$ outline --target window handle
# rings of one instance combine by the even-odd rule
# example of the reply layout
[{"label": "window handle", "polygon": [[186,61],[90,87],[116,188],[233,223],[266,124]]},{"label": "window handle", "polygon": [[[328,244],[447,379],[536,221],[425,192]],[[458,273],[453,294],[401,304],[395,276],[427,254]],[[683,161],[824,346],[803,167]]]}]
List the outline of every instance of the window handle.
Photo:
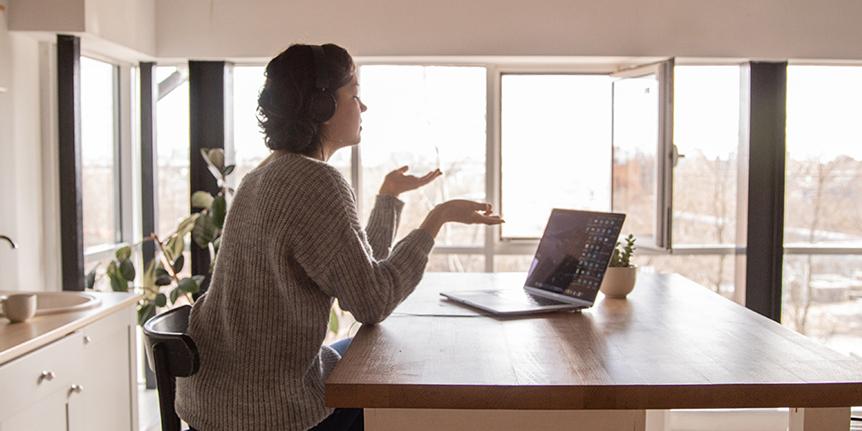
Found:
[{"label": "window handle", "polygon": [[675,167],[678,165],[679,160],[685,158],[685,154],[683,154],[679,153],[678,147],[676,145],[672,145],[672,152],[671,156],[672,160],[672,166]]}]

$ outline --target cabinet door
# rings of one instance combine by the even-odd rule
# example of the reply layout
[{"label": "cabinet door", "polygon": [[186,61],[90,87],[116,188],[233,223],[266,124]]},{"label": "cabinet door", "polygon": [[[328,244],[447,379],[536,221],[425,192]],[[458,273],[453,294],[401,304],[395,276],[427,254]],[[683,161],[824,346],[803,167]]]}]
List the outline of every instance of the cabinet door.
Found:
[{"label": "cabinet door", "polygon": [[51,431],[67,431],[67,425],[68,406],[67,401],[67,392],[65,388],[61,388],[46,396],[10,417],[6,418],[0,422],[0,431],[19,431],[28,430]]},{"label": "cabinet door", "polygon": [[[24,412],[34,412],[33,406],[39,405],[48,398],[53,399],[60,394],[65,397],[69,388],[79,377],[83,357],[82,336],[76,332],[41,348],[0,366],[0,423],[6,423],[7,419],[16,418],[18,424],[26,423],[20,418],[29,417],[39,421],[51,421],[54,414],[47,413],[45,419],[38,416],[38,408],[34,416]],[[47,430],[54,429],[34,426],[28,426],[17,428],[4,426],[3,430]],[[46,408],[46,412],[52,412],[54,408]],[[62,404],[65,412],[65,398]],[[60,429],[66,430],[65,425]],[[47,406],[53,406],[52,402]]]},{"label": "cabinet door", "polygon": [[82,329],[84,345],[84,355],[83,366],[79,384],[80,392],[70,396],[70,407],[74,421],[70,421],[70,431],[100,431],[133,430],[137,429],[136,406],[136,384],[134,380],[135,348],[133,313],[129,309],[125,309]]}]

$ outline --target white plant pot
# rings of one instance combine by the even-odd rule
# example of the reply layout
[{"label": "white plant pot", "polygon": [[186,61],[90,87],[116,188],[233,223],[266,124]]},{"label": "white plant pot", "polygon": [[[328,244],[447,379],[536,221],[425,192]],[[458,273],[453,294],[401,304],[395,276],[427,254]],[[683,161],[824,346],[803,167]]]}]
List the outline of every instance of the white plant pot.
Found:
[{"label": "white plant pot", "polygon": [[624,298],[633,290],[636,281],[637,267],[633,266],[630,267],[608,267],[605,273],[604,278],[600,287],[601,292],[606,296],[612,298]]}]

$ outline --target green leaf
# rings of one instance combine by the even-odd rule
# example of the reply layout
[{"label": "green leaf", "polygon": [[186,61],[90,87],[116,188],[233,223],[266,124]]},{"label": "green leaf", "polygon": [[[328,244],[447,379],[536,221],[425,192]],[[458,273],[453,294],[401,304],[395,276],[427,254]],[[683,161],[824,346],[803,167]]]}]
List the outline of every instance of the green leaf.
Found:
[{"label": "green leaf", "polygon": [[213,222],[212,218],[206,214],[202,214],[197,220],[192,231],[192,240],[200,247],[206,249],[208,248],[208,244],[214,240],[218,232],[218,229]]},{"label": "green leaf", "polygon": [[158,307],[162,307],[166,306],[167,302],[167,297],[163,293],[159,293],[156,297],[155,301],[155,305]]},{"label": "green leaf", "polygon": [[91,290],[94,288],[96,276],[96,272],[98,267],[98,265],[91,270],[91,271],[86,274],[85,279],[85,289],[87,290]]},{"label": "green leaf", "polygon": [[112,291],[119,292],[124,292],[128,291],[128,282],[123,278],[121,274],[115,271],[115,272],[108,274],[109,276]]},{"label": "green leaf", "polygon": [[170,277],[170,274],[165,270],[161,264],[158,264],[155,270],[155,273],[156,279],[160,278],[164,276]]},{"label": "green leaf", "polygon": [[132,281],[135,279],[136,273],[134,266],[130,260],[122,260],[119,267],[120,271],[120,275],[127,281]]},{"label": "green leaf", "polygon": [[206,148],[202,148],[201,153],[208,166],[208,169],[213,176],[218,180],[220,180],[220,173],[223,171],[225,158],[223,149],[217,148],[210,149]]},{"label": "green leaf", "polygon": [[166,286],[171,284],[173,280],[169,275],[164,275],[155,279],[154,284],[157,286]]},{"label": "green leaf", "polygon": [[175,261],[173,262],[172,266],[175,274],[177,274],[183,269],[184,265],[184,255],[180,254],[179,254]]},{"label": "green leaf", "polygon": [[209,209],[212,203],[214,198],[210,193],[203,191],[197,191],[192,194],[191,200],[191,204],[193,208],[204,208]]},{"label": "green leaf", "polygon": [[170,291],[170,299],[171,303],[175,303],[180,295],[182,294],[182,292],[178,286]]},{"label": "green leaf", "polygon": [[199,289],[199,285],[192,277],[188,277],[180,280],[178,284],[177,288],[183,292],[190,293],[196,293]]},{"label": "green leaf", "polygon": [[151,300],[157,296],[159,289],[155,282],[155,274],[157,265],[157,261],[154,259],[147,264],[142,276],[141,286],[145,300]]},{"label": "green leaf", "polygon": [[225,167],[222,173],[225,177],[231,174],[234,170],[236,166],[232,164]]},{"label": "green leaf", "polygon": [[131,247],[129,246],[124,246],[116,250],[115,254],[116,258],[116,260],[121,262],[125,261],[129,259],[131,255]]},{"label": "green leaf", "polygon": [[219,195],[213,200],[211,210],[212,208],[212,217],[214,225],[220,229],[223,228],[224,222],[226,215],[227,211],[226,200],[223,195]]},{"label": "green leaf", "polygon": [[337,314],[334,308],[331,308],[330,313],[328,327],[329,331],[337,334],[339,327],[339,319]]},{"label": "green leaf", "polygon": [[197,219],[200,215],[200,213],[195,213],[190,215],[181,221],[178,225],[176,232],[177,236],[183,236],[188,233],[192,230]]},{"label": "green leaf", "polygon": [[117,263],[115,261],[111,261],[108,266],[106,270],[106,275],[110,276],[117,273],[118,271]]},{"label": "green leaf", "polygon": [[142,325],[148,320],[155,315],[156,308],[155,304],[151,303],[144,303],[139,305],[137,312],[138,321],[139,325]]}]

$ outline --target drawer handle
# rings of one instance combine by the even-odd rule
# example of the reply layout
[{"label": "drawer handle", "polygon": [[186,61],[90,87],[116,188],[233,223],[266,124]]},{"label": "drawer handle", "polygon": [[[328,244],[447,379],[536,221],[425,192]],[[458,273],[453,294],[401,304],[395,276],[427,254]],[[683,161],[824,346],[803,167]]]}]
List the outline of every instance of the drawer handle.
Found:
[{"label": "drawer handle", "polygon": [[92,338],[89,336],[84,336],[83,339],[84,344],[90,344],[92,342]]},{"label": "drawer handle", "polygon": [[73,394],[79,394],[83,391],[83,387],[80,385],[74,384],[70,387],[69,391],[70,395]]},{"label": "drawer handle", "polygon": [[51,381],[55,378],[56,374],[52,371],[42,371],[39,377],[39,384],[43,381]]}]

